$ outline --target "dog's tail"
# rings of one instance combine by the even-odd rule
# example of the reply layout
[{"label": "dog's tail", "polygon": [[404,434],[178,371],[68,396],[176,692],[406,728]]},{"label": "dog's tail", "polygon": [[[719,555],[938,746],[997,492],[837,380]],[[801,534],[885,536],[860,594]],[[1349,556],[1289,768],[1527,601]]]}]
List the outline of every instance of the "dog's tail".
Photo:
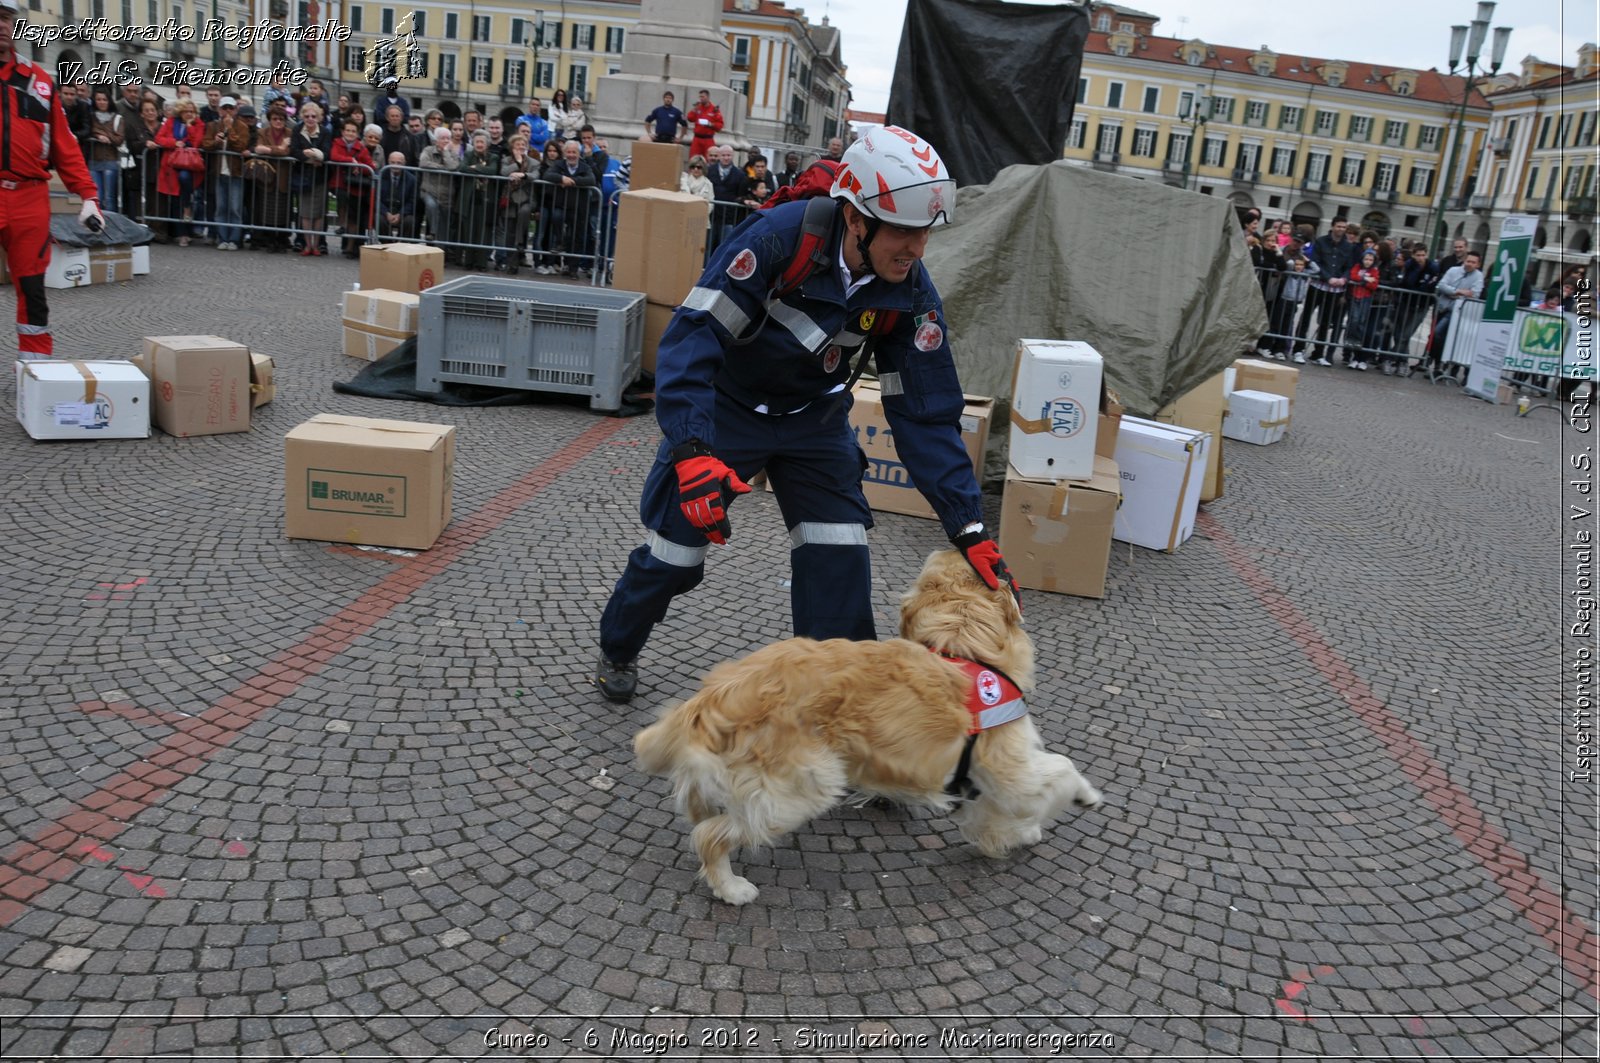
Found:
[{"label": "dog's tail", "polygon": [[727,805],[730,786],[727,764],[705,744],[705,734],[693,724],[693,715],[686,704],[668,710],[661,719],[638,733],[633,741],[637,767],[650,774],[670,777],[679,809],[692,820],[696,821]]}]

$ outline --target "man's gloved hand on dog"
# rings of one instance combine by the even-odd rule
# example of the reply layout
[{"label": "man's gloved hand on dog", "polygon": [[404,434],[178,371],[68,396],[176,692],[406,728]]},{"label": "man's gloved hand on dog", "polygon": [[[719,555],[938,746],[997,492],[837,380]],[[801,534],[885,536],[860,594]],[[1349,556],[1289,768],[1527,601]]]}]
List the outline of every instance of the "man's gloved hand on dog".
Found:
[{"label": "man's gloved hand on dog", "polygon": [[1020,611],[1021,607],[1020,592],[997,545],[980,523],[979,525],[971,525],[952,540],[974,570],[990,589],[997,590],[1003,580],[1009,587]]},{"label": "man's gloved hand on dog", "polygon": [[674,447],[672,453],[680,488],[679,506],[687,520],[705,534],[710,543],[724,544],[731,535],[731,526],[726,513],[727,493],[734,495],[748,493],[751,489],[732,469],[716,458],[704,444],[695,439]]}]

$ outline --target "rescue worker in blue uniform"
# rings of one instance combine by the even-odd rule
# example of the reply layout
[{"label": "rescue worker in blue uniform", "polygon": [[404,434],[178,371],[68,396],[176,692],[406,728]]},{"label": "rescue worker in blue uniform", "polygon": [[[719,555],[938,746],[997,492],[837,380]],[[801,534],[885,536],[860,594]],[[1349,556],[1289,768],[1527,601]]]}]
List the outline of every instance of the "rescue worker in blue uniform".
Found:
[{"label": "rescue worker in blue uniform", "polygon": [[870,130],[846,152],[823,213],[826,232],[813,227],[809,240],[819,260],[797,287],[783,295],[781,281],[807,243],[807,201],[791,202],[757,214],[723,243],[665,331],[659,347],[655,397],[663,438],[639,506],[647,541],[632,552],[602,616],[596,682],[606,699],[624,703],[636,693],[638,656],[674,597],[699,585],[709,544],[724,544],[732,533],[727,511],[734,497],[750,490],[744,479],[765,468],[791,536],[792,613],[795,636],[874,640],[867,530],[874,522],[860,485],[866,461],[849,424],[851,370],[870,339],[887,417],[902,461],[953,541],[989,586],[1015,585],[982,519],[980,489],[960,433],[963,394],[952,358],[940,298],[920,261],[931,229],[950,218],[957,186],[932,146],[909,131],[886,125]]}]

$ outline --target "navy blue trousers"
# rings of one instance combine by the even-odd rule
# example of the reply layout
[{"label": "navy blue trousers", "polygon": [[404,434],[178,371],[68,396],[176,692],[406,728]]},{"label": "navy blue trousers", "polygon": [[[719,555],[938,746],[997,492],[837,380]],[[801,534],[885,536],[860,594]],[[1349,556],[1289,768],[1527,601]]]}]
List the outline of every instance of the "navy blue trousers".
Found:
[{"label": "navy blue trousers", "polygon": [[[791,601],[794,635],[815,638],[876,639],[871,606],[870,558],[865,535],[873,520],[860,486],[865,462],[847,419],[851,400],[847,392],[829,395],[792,414],[774,416],[754,412],[718,392],[715,455],[745,479],[765,468],[791,537]],[[668,445],[663,442],[644,486],[640,510],[648,541],[633,551],[600,620],[600,648],[607,658],[620,663],[635,660],[675,596],[693,589],[703,579],[707,539],[684,518],[678,504],[678,481]],[[740,532],[734,519],[734,541]]]}]

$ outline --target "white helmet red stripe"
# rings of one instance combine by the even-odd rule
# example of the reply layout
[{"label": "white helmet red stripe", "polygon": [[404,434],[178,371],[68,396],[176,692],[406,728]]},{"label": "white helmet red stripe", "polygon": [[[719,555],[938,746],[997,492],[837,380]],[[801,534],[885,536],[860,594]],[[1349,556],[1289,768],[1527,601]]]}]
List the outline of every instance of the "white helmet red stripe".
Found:
[{"label": "white helmet red stripe", "polygon": [[925,228],[951,220],[957,186],[933,146],[915,134],[895,126],[870,127],[844,154],[830,194],[845,199],[872,219],[906,228]]}]

